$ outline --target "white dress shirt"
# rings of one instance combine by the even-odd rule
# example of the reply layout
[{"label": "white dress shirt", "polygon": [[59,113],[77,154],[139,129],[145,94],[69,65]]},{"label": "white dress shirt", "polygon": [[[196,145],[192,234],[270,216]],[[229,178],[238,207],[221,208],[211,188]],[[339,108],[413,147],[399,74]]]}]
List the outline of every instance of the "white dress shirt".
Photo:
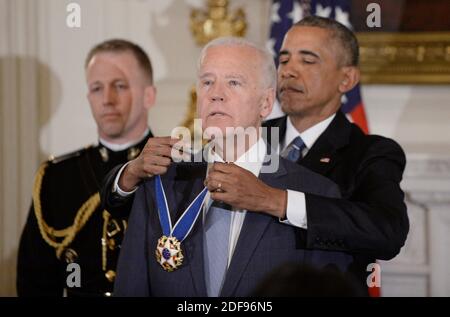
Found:
[{"label": "white dress shirt", "polygon": [[[300,136],[304,143],[305,147],[302,152],[302,157],[304,157],[319,137],[327,128],[335,116],[334,114],[301,133],[299,133],[292,123],[289,117],[287,119],[287,124],[285,137],[279,148],[279,153],[283,152],[297,136]],[[292,190],[288,190],[287,201],[286,220],[281,222],[302,228],[307,229],[307,221],[305,197],[304,193]]]},{"label": "white dress shirt", "polygon": [[[259,140],[245,153],[238,158],[234,163],[236,165],[250,172],[258,177],[267,152],[267,146],[263,138],[259,138]],[[228,265],[229,266],[244,222],[247,211],[233,208],[231,216],[229,240]],[[204,205],[203,222],[212,202],[210,198],[210,194],[208,191]],[[213,153],[213,160],[207,160],[210,162],[224,162],[222,158],[217,153]]]}]

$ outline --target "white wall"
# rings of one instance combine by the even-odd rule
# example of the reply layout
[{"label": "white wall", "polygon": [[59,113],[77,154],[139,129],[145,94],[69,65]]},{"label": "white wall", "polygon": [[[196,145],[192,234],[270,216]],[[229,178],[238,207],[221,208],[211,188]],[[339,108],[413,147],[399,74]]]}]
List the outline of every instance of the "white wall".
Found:
[{"label": "white wall", "polygon": [[[71,0],[0,0],[0,120],[1,124],[0,189],[0,295],[15,295],[14,283],[16,248],[30,200],[32,184],[37,164],[50,154],[58,155],[96,141],[95,125],[87,103],[83,64],[89,48],[100,41],[113,37],[122,37],[138,42],[151,55],[158,92],[156,107],[150,112],[149,122],[153,131],[160,135],[170,133],[172,127],[182,122],[186,113],[190,87],[194,83],[196,59],[200,49],[195,45],[189,29],[190,7],[206,6],[204,0],[77,0],[81,7],[81,29],[71,29],[66,26],[66,6]],[[363,85],[363,96],[371,132],[395,138],[403,146],[414,166],[425,166],[419,175],[411,168],[404,187],[420,195],[427,189],[427,193],[442,192],[450,176],[450,169],[440,168],[441,182],[426,163],[438,160],[440,166],[450,166],[450,133],[450,86],[376,85]],[[269,29],[269,0],[231,0],[231,9],[243,6],[248,18],[248,38],[264,45]],[[406,290],[420,295],[450,294],[447,284],[438,285],[440,279],[430,273],[431,258],[425,254],[421,269],[426,280],[412,280],[413,287],[399,286],[395,279],[406,282],[393,271],[388,282],[387,294],[400,294]],[[423,246],[420,252],[427,254],[430,232],[428,212],[417,211],[413,226],[415,234],[409,240],[420,239]],[[439,215],[449,209],[445,202],[440,201],[438,211]],[[409,264],[400,257],[401,271]],[[440,292],[430,292],[432,282]],[[426,204],[435,201],[427,195]],[[442,265],[432,264],[442,270]],[[435,252],[438,259],[441,253]]]},{"label": "white wall", "polygon": [[450,85],[421,86],[417,85],[363,85],[362,94],[369,121],[371,133],[379,134],[394,138],[403,146],[407,153],[424,153],[450,155],[450,139],[449,135],[450,123]]}]

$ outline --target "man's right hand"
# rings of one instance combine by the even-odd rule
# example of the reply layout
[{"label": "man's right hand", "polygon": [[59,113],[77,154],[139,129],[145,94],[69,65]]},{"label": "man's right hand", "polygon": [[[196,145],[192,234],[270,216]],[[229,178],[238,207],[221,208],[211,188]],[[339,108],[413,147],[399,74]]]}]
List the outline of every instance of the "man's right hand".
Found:
[{"label": "man's right hand", "polygon": [[132,191],[143,179],[157,175],[161,175],[167,172],[167,170],[172,161],[171,158],[173,144],[180,142],[180,139],[174,139],[170,137],[154,137],[149,139],[139,156],[127,165],[119,179],[118,186],[124,191]]}]

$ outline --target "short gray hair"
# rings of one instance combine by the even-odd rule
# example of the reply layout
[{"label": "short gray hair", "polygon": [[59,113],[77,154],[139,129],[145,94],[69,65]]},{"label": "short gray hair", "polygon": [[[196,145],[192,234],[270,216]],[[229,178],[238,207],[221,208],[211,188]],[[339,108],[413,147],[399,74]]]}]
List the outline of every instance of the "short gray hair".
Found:
[{"label": "short gray hair", "polygon": [[261,47],[250,41],[243,38],[237,37],[221,37],[208,42],[202,49],[198,61],[197,67],[198,71],[199,71],[204,58],[208,49],[212,47],[223,46],[241,46],[250,48],[254,49],[258,52],[260,56],[262,61],[263,83],[264,88],[272,88],[276,90],[277,80],[277,74],[276,67],[274,62],[273,57],[266,49]]}]

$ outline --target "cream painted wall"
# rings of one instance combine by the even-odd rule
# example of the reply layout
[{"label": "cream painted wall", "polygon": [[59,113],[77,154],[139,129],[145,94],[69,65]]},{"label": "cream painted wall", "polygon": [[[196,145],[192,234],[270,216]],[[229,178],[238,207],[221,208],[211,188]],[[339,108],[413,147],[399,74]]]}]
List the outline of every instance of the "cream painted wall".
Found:
[{"label": "cream painted wall", "polygon": [[450,85],[421,86],[415,85],[363,85],[362,94],[370,126],[371,133],[378,134],[393,138],[400,143],[408,154],[421,153],[427,153],[435,155],[445,155],[450,156]]},{"label": "cream painted wall", "polygon": [[[77,0],[81,7],[82,19],[81,29],[70,29],[65,25],[67,0],[0,0],[0,120],[2,129],[0,163],[0,228],[1,232],[0,251],[0,295],[15,295],[15,260],[18,241],[30,200],[33,179],[37,164],[50,154],[62,154],[96,141],[96,129],[85,97],[86,93],[83,65],[85,56],[91,46],[98,42],[111,37],[122,37],[138,42],[150,55],[154,66],[156,85],[158,89],[157,103],[150,113],[149,123],[155,133],[159,135],[170,133],[172,127],[180,123],[185,116],[189,90],[195,79],[195,68],[197,56],[200,50],[194,43],[189,30],[189,15],[191,7],[204,6],[204,0]],[[363,94],[371,132],[395,138],[404,148],[408,156],[430,158],[437,157],[450,160],[450,86],[414,86],[364,85]],[[263,45],[266,41],[269,28],[270,0],[231,0],[231,9],[243,6],[248,18],[248,38]]]}]

